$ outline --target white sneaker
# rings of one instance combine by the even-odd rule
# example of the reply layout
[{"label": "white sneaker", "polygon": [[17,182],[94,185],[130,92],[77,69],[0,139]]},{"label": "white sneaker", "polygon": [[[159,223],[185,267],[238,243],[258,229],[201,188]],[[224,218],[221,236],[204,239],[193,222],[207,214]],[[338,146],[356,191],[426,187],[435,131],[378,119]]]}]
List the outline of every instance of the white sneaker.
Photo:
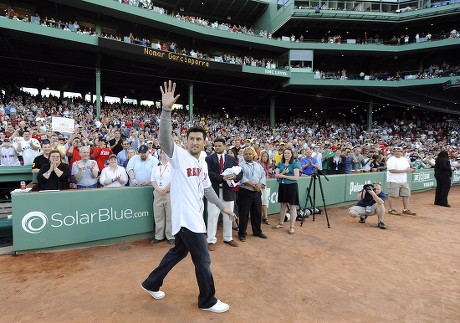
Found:
[{"label": "white sneaker", "polygon": [[159,290],[160,291],[153,291],[147,290],[141,283],[141,288],[145,291],[149,293],[153,298],[158,300],[163,298],[165,297],[165,293],[164,292]]},{"label": "white sneaker", "polygon": [[223,313],[229,310],[229,305],[220,301],[221,300],[217,300],[216,304],[213,306],[209,308],[202,308],[202,310],[204,310],[216,313]]}]

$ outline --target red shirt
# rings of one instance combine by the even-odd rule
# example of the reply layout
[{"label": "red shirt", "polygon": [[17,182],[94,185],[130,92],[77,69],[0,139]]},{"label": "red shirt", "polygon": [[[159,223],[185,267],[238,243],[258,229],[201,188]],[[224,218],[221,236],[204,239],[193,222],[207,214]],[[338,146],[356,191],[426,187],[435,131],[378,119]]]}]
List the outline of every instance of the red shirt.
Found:
[{"label": "red shirt", "polygon": [[37,135],[33,135],[32,138],[37,139],[40,143],[42,140],[41,135],[39,134],[35,134]]},{"label": "red shirt", "polygon": [[[69,165],[73,165],[74,162],[77,161],[81,160],[81,156],[80,156],[78,148],[74,148],[72,154],[71,160],[69,161]],[[67,153],[68,155],[68,151],[67,149]]]},{"label": "red shirt", "polygon": [[108,159],[111,154],[113,154],[112,150],[109,148],[94,147],[94,159],[97,163],[99,168],[99,171],[102,171],[105,166],[105,163]]}]

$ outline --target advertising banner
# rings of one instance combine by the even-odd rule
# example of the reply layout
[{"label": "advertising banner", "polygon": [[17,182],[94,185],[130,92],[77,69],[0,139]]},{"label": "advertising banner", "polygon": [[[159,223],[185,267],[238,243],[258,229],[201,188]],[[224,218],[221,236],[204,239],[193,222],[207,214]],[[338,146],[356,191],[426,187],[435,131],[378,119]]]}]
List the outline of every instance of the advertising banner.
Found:
[{"label": "advertising banner", "polygon": [[436,181],[434,177],[434,170],[432,169],[420,169],[415,172],[411,175],[412,174],[408,174],[408,181],[413,192],[414,191],[430,189],[436,187]]},{"label": "advertising banner", "polygon": [[382,190],[387,193],[386,186],[386,172],[369,172],[367,173],[359,173],[346,176],[345,189],[344,201],[357,201],[357,195],[363,188],[364,184],[378,183],[382,183]]},{"label": "advertising banner", "polygon": [[41,249],[57,246],[80,243],[149,232],[153,230],[153,196],[151,187],[144,187],[140,188],[112,188],[92,190],[72,190],[56,192],[42,192],[18,194],[12,194],[13,206],[13,247],[15,251]]}]

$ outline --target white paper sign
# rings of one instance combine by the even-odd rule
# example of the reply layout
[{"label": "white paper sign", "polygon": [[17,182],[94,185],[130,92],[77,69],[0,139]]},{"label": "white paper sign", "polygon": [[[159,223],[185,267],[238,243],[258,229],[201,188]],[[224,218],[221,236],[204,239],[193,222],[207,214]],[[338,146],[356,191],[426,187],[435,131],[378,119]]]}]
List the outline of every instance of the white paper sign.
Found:
[{"label": "white paper sign", "polygon": [[52,117],[52,129],[54,132],[73,133],[74,133],[75,125],[75,120],[70,118],[58,117]]}]

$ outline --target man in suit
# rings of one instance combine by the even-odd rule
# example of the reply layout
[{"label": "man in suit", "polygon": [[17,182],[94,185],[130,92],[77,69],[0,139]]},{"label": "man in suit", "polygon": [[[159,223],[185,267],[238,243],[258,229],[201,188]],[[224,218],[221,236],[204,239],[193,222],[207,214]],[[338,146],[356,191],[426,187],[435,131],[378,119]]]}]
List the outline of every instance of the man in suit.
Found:
[{"label": "man in suit", "polygon": [[[233,210],[236,196],[234,189],[227,184],[227,180],[232,180],[237,183],[243,177],[243,173],[226,175],[226,176],[221,175],[223,171],[234,166],[238,166],[237,160],[233,157],[228,155],[225,153],[226,149],[225,140],[222,138],[216,138],[214,141],[214,153],[206,157],[206,161],[208,166],[209,177],[211,181],[212,186],[216,193],[224,203],[226,208]],[[214,204],[208,202],[207,207],[208,218],[207,221],[207,234],[208,250],[211,251],[215,250],[215,245],[217,241],[216,235],[218,222],[220,211]],[[223,216],[223,242],[233,247],[238,247],[238,244],[233,240],[232,233],[232,222],[229,217]]]}]

